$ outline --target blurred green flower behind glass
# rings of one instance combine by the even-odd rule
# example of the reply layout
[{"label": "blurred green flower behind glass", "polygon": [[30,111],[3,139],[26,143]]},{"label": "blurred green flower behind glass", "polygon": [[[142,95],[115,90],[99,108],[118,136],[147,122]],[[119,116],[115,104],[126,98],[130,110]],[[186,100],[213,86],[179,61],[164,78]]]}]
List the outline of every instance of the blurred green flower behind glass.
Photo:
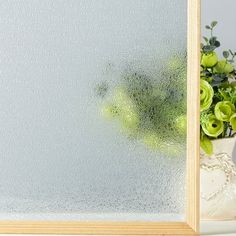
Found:
[{"label": "blurred green flower behind glass", "polygon": [[[178,53],[162,62],[161,68],[157,74],[151,77],[142,72],[134,71],[124,72],[117,84],[113,86],[109,84],[102,83],[98,85],[96,89],[97,93],[102,99],[101,112],[102,116],[108,120],[117,122],[120,129],[123,134],[130,138],[135,139],[144,144],[148,149],[166,153],[171,156],[178,156],[185,151],[186,135],[186,74],[186,54],[180,54]],[[104,95],[108,87],[111,90],[110,95]]]}]

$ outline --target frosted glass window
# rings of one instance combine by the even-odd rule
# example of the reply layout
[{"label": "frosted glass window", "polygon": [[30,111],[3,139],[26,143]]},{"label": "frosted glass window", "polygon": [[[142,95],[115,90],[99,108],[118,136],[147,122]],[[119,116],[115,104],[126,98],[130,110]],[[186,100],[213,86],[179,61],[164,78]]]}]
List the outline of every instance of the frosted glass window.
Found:
[{"label": "frosted glass window", "polygon": [[96,220],[185,221],[185,210],[186,128],[186,68],[187,4],[186,0],[40,0],[28,0],[17,1],[0,0],[0,126],[0,219]]}]

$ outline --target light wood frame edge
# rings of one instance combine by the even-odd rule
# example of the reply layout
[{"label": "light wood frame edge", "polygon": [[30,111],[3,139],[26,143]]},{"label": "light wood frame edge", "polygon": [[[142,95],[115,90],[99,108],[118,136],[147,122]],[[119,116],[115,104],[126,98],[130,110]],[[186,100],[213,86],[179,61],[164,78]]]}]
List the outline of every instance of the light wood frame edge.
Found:
[{"label": "light wood frame edge", "polygon": [[201,23],[201,0],[188,0],[188,84],[187,82],[188,89],[188,93],[187,97],[188,101],[187,117],[188,115],[187,134],[188,137],[187,142],[187,167],[192,167],[187,169],[187,224],[197,233],[199,229],[200,207],[200,150],[200,92],[200,57]]},{"label": "light wood frame edge", "polygon": [[199,64],[200,60],[200,0],[188,0],[188,81],[187,85],[188,89],[188,93],[187,97],[188,101],[188,108],[187,114],[188,118],[187,131],[188,135],[187,146],[187,206],[186,213],[187,215],[186,222],[159,222],[157,223],[147,222],[86,222],[36,221],[0,221],[0,233],[23,234],[72,234],[95,235],[185,235],[199,235],[199,115],[200,111],[199,96],[199,84],[200,68]]},{"label": "light wood frame edge", "polygon": [[192,235],[199,235],[188,224],[184,223],[176,222],[166,223],[134,222],[75,222],[38,222],[1,222],[0,229],[0,233],[21,234],[66,234],[99,235],[185,235],[183,236]]}]

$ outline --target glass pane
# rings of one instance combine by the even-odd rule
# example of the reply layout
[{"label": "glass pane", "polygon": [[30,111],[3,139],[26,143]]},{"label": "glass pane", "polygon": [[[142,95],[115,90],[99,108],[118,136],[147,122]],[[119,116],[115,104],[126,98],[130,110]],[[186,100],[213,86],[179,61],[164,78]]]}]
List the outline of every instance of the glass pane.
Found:
[{"label": "glass pane", "polygon": [[0,9],[1,21],[0,49],[1,53],[0,121],[2,125],[0,135],[0,159],[1,163],[0,180],[0,219],[38,219],[111,220],[180,221],[184,220],[186,137],[185,125],[186,117],[186,31],[187,0],[52,0],[32,0],[12,1],[2,0]]}]

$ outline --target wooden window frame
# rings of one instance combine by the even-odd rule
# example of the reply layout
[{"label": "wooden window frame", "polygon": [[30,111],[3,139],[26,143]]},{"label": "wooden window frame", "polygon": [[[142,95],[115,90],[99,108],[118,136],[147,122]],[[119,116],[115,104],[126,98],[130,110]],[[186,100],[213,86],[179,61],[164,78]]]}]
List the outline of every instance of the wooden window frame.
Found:
[{"label": "wooden window frame", "polygon": [[200,0],[188,0],[188,39],[187,43],[188,53],[187,94],[187,99],[188,103],[187,108],[187,115],[188,119],[187,130],[187,180],[186,193],[187,197],[186,210],[186,222],[107,222],[55,221],[0,221],[0,233],[10,233],[15,234],[19,233],[42,234],[71,234],[94,235],[185,235],[199,235],[199,114],[200,112],[199,97],[200,44]]}]

